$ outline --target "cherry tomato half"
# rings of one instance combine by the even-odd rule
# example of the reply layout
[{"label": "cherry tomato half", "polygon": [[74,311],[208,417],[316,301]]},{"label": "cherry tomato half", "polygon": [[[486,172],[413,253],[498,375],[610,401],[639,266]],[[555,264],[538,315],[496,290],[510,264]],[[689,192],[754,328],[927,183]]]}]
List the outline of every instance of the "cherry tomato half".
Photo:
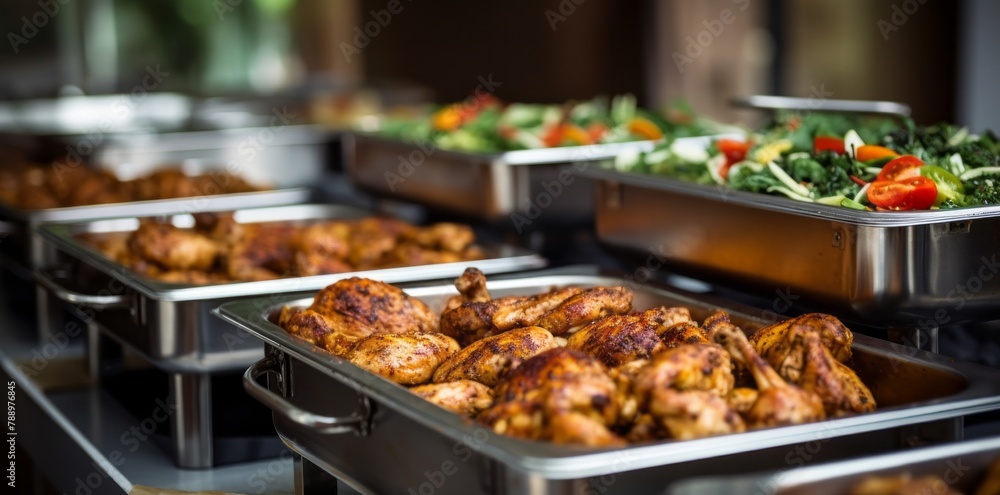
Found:
[{"label": "cherry tomato half", "polygon": [[887,180],[900,180],[920,175],[920,167],[925,165],[920,159],[912,155],[905,155],[893,159],[883,166],[882,170],[878,175],[876,180],[880,181]]},{"label": "cherry tomato half", "polygon": [[743,141],[727,139],[720,139],[715,142],[717,148],[726,158],[726,163],[719,169],[719,175],[725,180],[728,176],[729,169],[735,164],[744,160],[752,144],[747,141]]},{"label": "cherry tomato half", "polygon": [[879,207],[894,210],[927,210],[933,204],[937,196],[937,188],[934,181],[925,177],[918,176],[896,181],[878,181],[871,183],[867,192],[868,201]]},{"label": "cherry tomato half", "polygon": [[844,140],[838,137],[826,136],[817,136],[814,140],[814,151],[817,155],[823,151],[831,151],[837,154],[845,155],[845,144]]},{"label": "cherry tomato half", "polygon": [[896,152],[886,147],[874,145],[861,145],[856,151],[856,160],[864,162],[886,158],[900,156]]}]

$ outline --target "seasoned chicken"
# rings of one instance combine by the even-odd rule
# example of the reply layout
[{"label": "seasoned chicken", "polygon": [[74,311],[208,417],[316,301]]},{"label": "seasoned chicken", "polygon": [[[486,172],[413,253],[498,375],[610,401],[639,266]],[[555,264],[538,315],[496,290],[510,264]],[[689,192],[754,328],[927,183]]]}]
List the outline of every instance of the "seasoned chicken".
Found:
[{"label": "seasoned chicken", "polygon": [[437,383],[417,386],[408,389],[413,393],[428,401],[457,414],[473,417],[491,406],[493,402],[493,391],[487,386],[475,381],[467,380],[458,380],[445,383]]},{"label": "seasoned chicken", "polygon": [[302,228],[295,239],[294,272],[303,276],[346,272],[351,270],[350,266],[345,260],[349,253],[351,229],[350,223],[343,221],[329,221],[315,224]]},{"label": "seasoned chicken", "polygon": [[291,275],[292,270],[292,262],[294,254],[293,238],[297,228],[289,224],[233,224],[226,242],[225,262],[227,274],[235,280],[269,280]]},{"label": "seasoned chicken", "polygon": [[666,348],[673,348],[689,344],[711,344],[712,342],[706,335],[705,331],[694,322],[690,321],[682,321],[674,324],[665,329],[660,335],[660,338]]},{"label": "seasoned chicken", "polygon": [[394,249],[399,241],[400,236],[412,231],[415,227],[405,222],[388,218],[370,217],[361,219],[355,222],[353,231],[351,236],[347,258],[348,263],[358,269],[369,269],[379,266],[381,260]]},{"label": "seasoned chicken", "polygon": [[736,410],[731,407],[724,399],[713,393],[699,390],[680,391],[669,388],[655,389],[650,398],[648,407],[651,418],[657,421],[670,438],[681,440],[693,439],[745,431],[746,425]]},{"label": "seasoned chicken", "polygon": [[455,280],[454,284],[459,293],[448,300],[442,313],[443,314],[460,306],[464,303],[481,303],[490,301],[492,298],[489,293],[486,286],[486,278],[482,271],[474,267],[468,267],[459,278]]},{"label": "seasoned chicken", "polygon": [[438,223],[422,228],[403,232],[401,236],[402,240],[411,242],[415,245],[425,249],[459,253],[470,247],[475,239],[475,235],[469,226],[455,223]]},{"label": "seasoned chicken", "polygon": [[179,229],[171,224],[149,223],[143,223],[134,232],[128,240],[128,248],[145,259],[167,270],[208,270],[215,263],[219,253],[216,244],[201,235],[185,230]]},{"label": "seasoned chicken", "polygon": [[627,445],[626,441],[614,433],[600,421],[576,411],[561,412],[550,415],[548,428],[550,441],[556,444],[564,444],[581,445],[591,447],[623,447]]},{"label": "seasoned chicken", "polygon": [[[588,429],[598,426],[607,428],[615,424],[619,411],[617,385],[608,375],[605,368],[599,361],[581,352],[565,348],[555,348],[536,355],[511,371],[496,388],[496,401],[493,407],[481,414],[478,419],[498,433],[524,438],[552,440],[558,431],[560,440],[587,443],[581,441],[585,434],[572,435],[558,428],[553,430],[553,419],[558,424],[563,418],[555,418],[566,413],[575,413],[591,420],[586,423],[575,417],[570,424],[586,425]],[[610,439],[616,438],[610,432],[602,437]]]},{"label": "seasoned chicken", "polygon": [[526,360],[542,352],[556,347],[555,339],[548,331],[540,327],[529,327],[513,330],[476,341],[455,354],[438,368],[433,377],[435,384],[459,380],[474,380],[493,388],[500,380],[501,375],[515,362]]},{"label": "seasoned chicken", "polygon": [[417,385],[429,381],[437,367],[461,348],[452,338],[439,333],[417,333],[401,334],[377,333],[360,339],[352,345],[346,358],[353,364],[392,381],[404,385]]},{"label": "seasoned chicken", "polygon": [[788,354],[791,341],[795,336],[788,331],[794,327],[819,335],[822,342],[838,361],[844,363],[850,360],[854,334],[836,318],[828,314],[810,313],[773,324],[754,332],[749,339],[756,351],[770,363],[782,362]]},{"label": "seasoned chicken", "polygon": [[[803,365],[798,380],[789,380],[804,389],[815,393],[822,399],[828,417],[835,417],[876,410],[876,402],[870,390],[850,368],[838,361],[822,343],[818,334],[802,330],[798,327],[793,327],[791,331],[799,336],[794,342],[791,354],[802,356]],[[778,370],[784,377],[787,366]]]},{"label": "seasoned chicken", "polygon": [[716,341],[728,349],[734,361],[750,371],[758,386],[758,396],[752,407],[744,415],[749,426],[754,428],[779,426],[806,423],[822,420],[826,417],[822,401],[817,395],[788,383],[758,355],[747,339],[742,330],[730,324],[724,324],[717,327],[714,337]]},{"label": "seasoned chicken", "polygon": [[466,346],[482,338],[516,328],[531,326],[543,315],[557,306],[570,297],[581,292],[580,288],[566,288],[539,295],[523,297],[513,296],[484,301],[473,301],[465,302],[441,315],[440,328],[442,332],[457,339],[462,345]]},{"label": "seasoned chicken", "polygon": [[437,318],[433,311],[423,302],[404,293],[401,289],[385,283],[356,277],[337,281],[318,292],[309,308],[330,318],[339,315],[345,316],[343,326],[338,324],[335,330],[346,335],[366,336],[373,333],[392,333],[437,332]]},{"label": "seasoned chicken", "polygon": [[606,316],[627,313],[632,309],[632,292],[621,286],[613,287],[596,287],[572,296],[537,320],[534,325],[548,329],[554,335],[561,335],[572,332],[584,324]]},{"label": "seasoned chicken", "polygon": [[708,392],[721,397],[728,396],[734,385],[730,355],[726,350],[715,344],[688,344],[659,353],[653,357],[648,364],[637,372],[633,384],[633,389],[641,407],[645,406],[654,392],[662,389],[671,388],[682,391],[693,390]]},{"label": "seasoned chicken", "polygon": [[620,407],[619,422],[619,426],[625,427],[635,421],[639,413],[639,401],[634,391],[634,384],[637,377],[640,373],[648,364],[649,360],[635,360],[612,369],[609,372],[609,376],[615,381],[618,391]]},{"label": "seasoned chicken", "polygon": [[726,398],[727,403],[735,410],[741,414],[747,414],[758,399],[758,392],[756,389],[745,387],[737,387],[732,390]]},{"label": "seasoned chicken", "polygon": [[607,366],[614,367],[639,359],[647,359],[667,348],[658,336],[669,327],[685,318],[690,318],[686,308],[673,308],[659,307],[638,314],[615,315],[599,319],[588,324],[567,339],[567,347],[585,352],[599,359]]}]

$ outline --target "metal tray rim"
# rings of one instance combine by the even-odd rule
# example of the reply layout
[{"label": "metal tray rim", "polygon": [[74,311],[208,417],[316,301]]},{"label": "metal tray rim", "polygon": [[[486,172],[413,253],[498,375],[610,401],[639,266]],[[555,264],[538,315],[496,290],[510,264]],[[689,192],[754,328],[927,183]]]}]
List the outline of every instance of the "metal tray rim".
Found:
[{"label": "metal tray rim", "polygon": [[[955,395],[922,403],[886,408],[873,413],[815,423],[679,442],[662,442],[619,449],[589,449],[520,440],[492,434],[487,442],[478,447],[480,451],[524,472],[541,473],[551,479],[570,479],[602,475],[622,470],[613,466],[626,462],[627,471],[757,449],[811,441],[826,432],[844,435],[872,431],[888,423],[907,424],[953,417],[1000,408],[1000,382],[990,369],[907,348],[861,335],[855,335],[855,345],[875,351],[891,352],[899,359],[949,371],[967,379],[970,386]],[[376,402],[386,403],[399,412],[458,441],[470,436],[481,426],[422,400],[405,389],[291,336],[266,319],[265,315],[285,304],[304,297],[300,293],[267,300],[251,299],[222,304],[213,314],[276,347],[361,393],[369,394]],[[610,272],[587,266],[577,266],[538,272],[523,273],[494,280],[517,284],[531,278],[559,276],[604,281],[621,279]],[[649,284],[651,289],[687,297],[684,291]],[[402,287],[411,293],[420,288],[441,287],[412,284]],[[726,305],[739,311],[742,305]]]},{"label": "metal tray rim", "polygon": [[541,165],[566,162],[599,160],[613,158],[624,150],[650,151],[662,140],[646,140],[588,145],[492,152],[476,152],[442,149],[428,143],[418,143],[389,138],[378,134],[355,131],[350,134],[351,138],[360,141],[366,141],[375,144],[405,148],[433,150],[433,153],[472,161],[485,161],[497,165],[522,166]]},{"label": "metal tray rim", "polygon": [[962,208],[957,209],[911,212],[876,212],[860,211],[847,208],[820,204],[799,202],[792,199],[729,189],[722,186],[709,186],[656,175],[623,172],[591,167],[580,171],[581,176],[672,193],[699,197],[732,203],[737,205],[841,222],[853,225],[881,227],[902,227],[988,218],[1000,218],[1000,205]]}]

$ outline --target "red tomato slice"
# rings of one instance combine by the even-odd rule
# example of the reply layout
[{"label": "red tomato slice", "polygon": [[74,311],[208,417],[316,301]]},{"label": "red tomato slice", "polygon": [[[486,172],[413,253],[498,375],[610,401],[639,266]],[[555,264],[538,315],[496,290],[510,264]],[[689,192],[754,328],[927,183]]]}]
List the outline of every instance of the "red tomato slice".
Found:
[{"label": "red tomato slice", "polygon": [[856,160],[864,162],[891,157],[900,156],[896,152],[886,147],[874,145],[861,145],[856,151]]},{"label": "red tomato slice", "polygon": [[937,187],[933,180],[920,176],[893,181],[888,180],[872,182],[867,192],[868,199],[873,205],[892,210],[925,210],[930,208],[937,196]]},{"label": "red tomato slice", "polygon": [[837,154],[845,154],[845,144],[843,139],[837,137],[825,136],[817,136],[814,140],[814,151],[817,155],[823,151],[831,151]]},{"label": "red tomato slice", "polygon": [[592,123],[587,129],[587,133],[589,134],[591,142],[598,142],[602,138],[607,131],[607,127],[605,125],[598,123]]},{"label": "red tomato slice", "polygon": [[878,175],[876,180],[880,181],[885,180],[900,180],[920,175],[919,168],[925,164],[918,158],[912,155],[905,155],[893,159],[886,164]]},{"label": "red tomato slice", "polygon": [[565,128],[563,124],[556,124],[550,126],[544,133],[541,138],[544,144],[548,147],[555,147],[559,145],[563,138]]},{"label": "red tomato slice", "polygon": [[716,146],[720,152],[726,156],[727,164],[733,164],[744,160],[751,146],[751,143],[744,141],[725,139],[720,139],[716,141]]}]

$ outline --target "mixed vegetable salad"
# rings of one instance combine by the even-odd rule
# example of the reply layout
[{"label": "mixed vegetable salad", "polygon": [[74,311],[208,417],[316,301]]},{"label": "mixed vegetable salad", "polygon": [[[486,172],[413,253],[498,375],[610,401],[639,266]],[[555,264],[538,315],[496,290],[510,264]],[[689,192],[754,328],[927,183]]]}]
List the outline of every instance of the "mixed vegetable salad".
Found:
[{"label": "mixed vegetable salad", "polygon": [[555,105],[516,103],[504,104],[491,95],[473,97],[463,102],[450,104],[436,109],[426,118],[389,120],[383,124],[380,133],[384,136],[412,142],[429,142],[442,149],[476,152],[489,152],[662,139],[665,135],[675,137],[710,134],[718,131],[718,124],[697,116],[683,103],[676,103],[663,115],[638,108],[634,95],[617,95],[609,101],[605,98]]},{"label": "mixed vegetable salad", "polygon": [[814,113],[804,117],[794,114],[780,115],[771,127],[742,139],[718,139],[706,148],[704,144],[681,140],[664,142],[648,153],[624,153],[613,163],[617,170],[664,175],[705,184],[719,184],[738,190],[787,196],[794,200],[842,206],[860,210],[924,210],[1000,204],[1000,141],[989,131],[981,135],[970,134],[967,129],[944,124],[919,128],[909,121],[901,124],[887,119],[862,119],[843,115]]}]

